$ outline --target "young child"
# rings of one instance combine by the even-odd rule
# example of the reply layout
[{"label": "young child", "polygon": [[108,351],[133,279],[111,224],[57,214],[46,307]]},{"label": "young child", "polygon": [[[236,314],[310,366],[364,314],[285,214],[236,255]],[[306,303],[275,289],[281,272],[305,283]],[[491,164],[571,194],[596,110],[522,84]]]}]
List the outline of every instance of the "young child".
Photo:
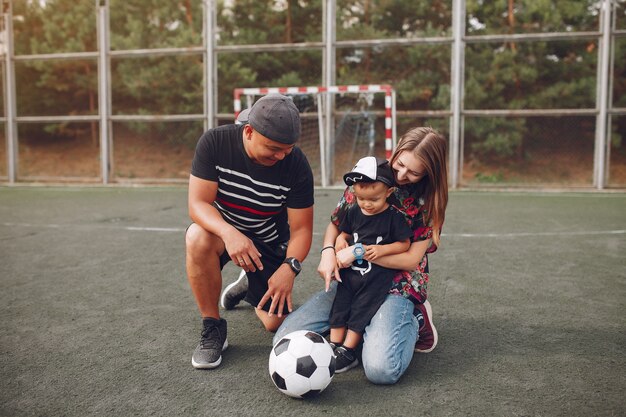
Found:
[{"label": "young child", "polygon": [[383,256],[405,252],[410,246],[409,238],[412,232],[404,216],[386,201],[393,191],[394,175],[387,160],[370,156],[360,159],[351,172],[344,175],[344,182],[353,188],[357,203],[346,214],[339,226],[341,233],[337,238],[335,244],[336,252],[354,244],[354,254],[356,259],[352,264],[344,265],[339,262],[341,281],[332,307],[330,321],[330,341],[334,347],[336,358],[336,373],[344,372],[359,364],[354,351],[360,342],[365,328],[384,301],[390,289],[395,270],[382,267],[369,262]]}]

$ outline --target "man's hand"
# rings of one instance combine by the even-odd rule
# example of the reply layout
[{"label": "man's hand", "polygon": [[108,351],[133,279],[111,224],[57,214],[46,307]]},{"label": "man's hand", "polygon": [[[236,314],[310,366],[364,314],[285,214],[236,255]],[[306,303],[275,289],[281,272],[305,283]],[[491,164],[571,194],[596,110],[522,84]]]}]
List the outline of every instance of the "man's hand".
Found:
[{"label": "man's hand", "polygon": [[295,278],[295,273],[288,265],[283,263],[270,278],[268,281],[268,289],[257,306],[260,310],[271,298],[272,302],[267,315],[271,317],[276,310],[278,317],[282,317],[285,303],[286,301],[289,313],[293,311],[292,300],[292,290]]},{"label": "man's hand", "polygon": [[261,254],[257,249],[251,239],[250,239],[237,230],[233,228],[232,232],[225,235],[223,239],[225,246],[227,252],[235,264],[239,266],[247,272],[255,272],[257,268],[263,271],[263,266],[260,258]]},{"label": "man's hand", "polygon": [[337,264],[338,268],[345,268],[350,266],[354,262],[356,258],[353,252],[354,246],[350,246],[337,252],[336,256]]},{"label": "man's hand", "polygon": [[328,292],[330,288],[330,284],[333,279],[342,282],[340,277],[334,250],[326,250],[321,252],[321,257],[320,262],[317,269],[319,275],[324,279],[325,283],[325,291]]}]

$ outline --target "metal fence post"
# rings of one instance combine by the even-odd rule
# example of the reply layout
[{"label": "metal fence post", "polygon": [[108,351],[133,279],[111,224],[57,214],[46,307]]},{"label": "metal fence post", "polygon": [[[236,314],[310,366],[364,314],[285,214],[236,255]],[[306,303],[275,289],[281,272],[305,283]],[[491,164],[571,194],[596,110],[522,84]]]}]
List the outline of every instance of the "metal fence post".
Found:
[{"label": "metal fence post", "polygon": [[10,0],[3,0],[3,12],[5,39],[5,52],[4,91],[4,96],[5,116],[6,120],[5,125],[8,175],[9,183],[14,184],[17,178],[18,158],[18,146],[16,116],[16,94],[15,81],[14,56],[14,45],[12,21],[12,5]]},{"label": "metal fence post", "polygon": [[613,104],[613,96],[615,76],[615,47],[616,49],[618,5],[617,1],[612,1],[610,31],[610,49],[609,64],[607,106],[607,115],[606,142],[604,147],[605,151],[605,166],[602,175],[604,179],[604,186],[606,187],[610,179],[609,169],[611,164],[612,130],[612,115],[614,111]]},{"label": "metal fence post", "polygon": [[462,117],[464,94],[464,50],[465,44],[463,38],[465,34],[465,0],[453,0],[452,22],[453,38],[451,61],[451,86],[450,90],[451,98],[450,141],[449,157],[450,175],[450,184],[453,189],[457,188],[459,184],[459,168],[461,164],[460,160],[463,131],[463,122]]},{"label": "metal fence post", "polygon": [[98,75],[99,81],[98,85],[100,137],[100,147],[101,170],[102,181],[105,185],[109,183],[111,173],[110,154],[110,131],[111,99],[110,76],[109,53],[109,18],[108,13],[109,5],[108,0],[97,0],[97,31],[98,53]]},{"label": "metal fence post", "polygon": [[594,169],[593,182],[597,189],[603,189],[605,186],[605,175],[607,139],[609,129],[607,129],[609,86],[609,72],[611,36],[611,0],[602,0],[600,16],[600,31],[602,35],[599,41],[597,76],[596,108],[598,112],[596,119],[595,146],[594,151]]},{"label": "metal fence post", "polygon": [[[329,0],[324,3],[326,8],[324,11],[323,21],[324,35],[323,83],[326,88],[335,85],[336,71],[336,29],[335,25],[336,17],[336,0]],[[334,135],[334,122],[333,111],[334,96],[327,93],[323,101],[325,104],[325,127],[326,153],[325,157],[326,161],[326,174],[327,178],[322,178],[322,186],[333,184],[331,180],[334,174],[333,165],[334,167],[334,144],[335,140]]]},{"label": "metal fence post", "polygon": [[215,36],[216,18],[214,1],[210,0],[203,0],[203,33],[204,77],[204,104],[205,130],[215,127],[215,117],[217,104],[216,100],[217,94],[217,58],[215,52]]}]

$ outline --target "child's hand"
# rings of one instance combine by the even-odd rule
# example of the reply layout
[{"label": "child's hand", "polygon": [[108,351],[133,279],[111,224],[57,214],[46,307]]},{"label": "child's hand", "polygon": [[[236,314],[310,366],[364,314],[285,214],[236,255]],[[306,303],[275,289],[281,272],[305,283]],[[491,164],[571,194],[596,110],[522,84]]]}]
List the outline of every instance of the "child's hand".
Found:
[{"label": "child's hand", "polygon": [[336,252],[338,252],[345,248],[349,247],[349,243],[347,241],[344,236],[340,235],[336,238],[335,244],[335,248]]},{"label": "child's hand", "polygon": [[345,268],[350,266],[354,262],[355,258],[352,247],[347,247],[337,252],[336,256],[337,262],[337,266],[340,268]]},{"label": "child's hand", "polygon": [[383,247],[380,245],[366,245],[365,247],[364,245],[365,251],[364,259],[368,261],[372,261],[376,259],[385,255]]}]

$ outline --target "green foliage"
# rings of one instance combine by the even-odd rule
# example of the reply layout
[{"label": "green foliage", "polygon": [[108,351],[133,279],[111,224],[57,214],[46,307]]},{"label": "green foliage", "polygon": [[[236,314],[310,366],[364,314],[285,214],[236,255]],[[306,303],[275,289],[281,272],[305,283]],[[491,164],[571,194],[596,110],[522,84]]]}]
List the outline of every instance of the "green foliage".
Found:
[{"label": "green foliage", "polygon": [[15,54],[37,54],[59,52],[84,52],[96,50],[97,44],[96,38],[95,0],[55,0],[46,2],[43,6],[37,1],[13,1]]},{"label": "green foliage", "polygon": [[[287,0],[283,1],[267,0],[239,0],[231,2],[217,1],[217,22],[219,29],[218,44],[223,45],[269,44],[307,42],[318,42],[322,40],[322,0]],[[232,112],[233,107],[232,98],[234,88],[247,87],[272,87],[321,84],[322,68],[322,55],[320,51],[304,51],[225,53],[219,55],[218,64],[218,107],[220,112]]]},{"label": "green foliage", "polygon": [[466,135],[466,141],[469,145],[470,153],[469,157],[481,157],[491,159],[508,158],[512,157],[523,158],[522,145],[522,140],[526,131],[525,120],[516,118],[509,119],[501,118],[475,118],[471,119],[466,119],[465,125]]},{"label": "green foliage", "polygon": [[282,1],[270,0],[238,0],[230,2],[218,1],[218,24],[220,33],[219,44],[251,44],[274,43],[317,42],[322,41],[322,0],[286,0]]},{"label": "green foliage", "polygon": [[[597,64],[597,43],[593,41],[535,41],[537,42],[497,43],[469,45],[466,50],[465,95],[465,109],[526,109],[549,108],[589,108],[595,106],[595,92]],[[508,1],[467,0],[467,32],[471,35],[501,33],[532,33],[541,32],[598,30],[597,2],[590,0],[535,0],[530,2],[510,1],[513,6],[513,15],[509,14]],[[505,118],[494,120],[482,119],[466,121],[466,140],[472,144],[471,151],[475,157],[505,158],[515,155],[519,158],[523,158],[524,138],[529,133],[526,121],[522,119]]]},{"label": "green foliage", "polygon": [[[16,64],[17,109],[20,115],[42,115],[93,114],[97,113],[97,68],[94,60],[57,60],[53,61],[30,61]],[[95,1],[56,0],[47,2],[42,6],[37,2],[13,1],[15,54],[42,54],[64,52],[86,52],[96,50],[96,34]],[[91,129],[85,124],[73,124],[61,123],[46,126],[45,130],[53,137],[66,136],[72,137]],[[31,129],[24,125],[20,130],[22,134],[27,134]]]},{"label": "green foliage", "polygon": [[480,183],[499,183],[503,182],[505,178],[501,170],[496,173],[492,174],[485,174],[481,172],[477,172],[475,175],[476,180]]},{"label": "green foliage", "polygon": [[555,32],[574,31],[593,31],[598,29],[598,12],[599,2],[595,0],[536,0],[528,1],[510,0],[513,6],[513,16],[511,17],[508,10],[509,0],[466,0],[467,32],[473,34],[517,33]]},{"label": "green foliage", "polygon": [[[614,62],[613,91],[613,106],[622,108],[626,107],[626,38],[617,38],[614,44],[615,48]],[[623,139],[626,138],[626,115],[613,117],[612,134],[612,143],[613,149],[619,151],[622,155],[626,155],[626,147]],[[621,21],[623,26],[626,26],[626,3],[623,3]]]},{"label": "green foliage", "polygon": [[[468,44],[466,51],[464,105],[466,109],[590,108],[595,106],[595,81],[597,61],[597,41],[568,41]],[[450,45],[439,45],[337,48],[337,84],[392,84],[397,90],[397,110],[427,110],[448,109],[450,104]],[[113,113],[118,114],[180,114],[201,113],[203,105],[203,63],[200,55],[111,59]],[[322,17],[324,0],[216,0],[217,45],[242,45],[272,43],[320,42],[323,38]],[[202,2],[198,0],[110,0],[110,46],[115,50],[202,46]],[[451,36],[452,0],[415,1],[403,0],[337,0],[336,36],[338,40],[381,39]],[[93,51],[97,49],[95,0],[49,0],[45,1],[14,1],[15,50],[17,54]],[[598,27],[598,2],[594,0],[467,0],[467,34],[522,33],[561,31],[596,31]],[[97,112],[97,79],[96,60],[78,61],[38,61],[17,63],[18,109],[20,115],[57,114],[93,114]],[[232,113],[232,94],[235,87],[317,85],[322,81],[322,50],[301,51],[252,51],[220,52],[218,56],[218,112]],[[525,158],[524,141],[531,132],[524,118],[467,118],[465,136],[471,158]],[[618,37],[615,46],[614,106],[626,107],[626,41]],[[621,139],[626,133],[626,117],[615,117],[613,127],[613,146],[622,147]],[[146,124],[131,124],[139,129]]]},{"label": "green foliage", "polygon": [[117,50],[197,46],[202,45],[202,10],[200,1],[184,0],[110,0],[110,12],[111,48]]},{"label": "green foliage", "polygon": [[[452,49],[447,45],[401,46],[339,49],[337,60],[337,84],[392,84],[397,92],[397,109],[410,110],[432,110],[449,108],[450,55]],[[450,36],[451,14],[451,1],[414,2],[395,0],[338,0],[337,5],[337,40],[384,39],[445,36]]]}]

